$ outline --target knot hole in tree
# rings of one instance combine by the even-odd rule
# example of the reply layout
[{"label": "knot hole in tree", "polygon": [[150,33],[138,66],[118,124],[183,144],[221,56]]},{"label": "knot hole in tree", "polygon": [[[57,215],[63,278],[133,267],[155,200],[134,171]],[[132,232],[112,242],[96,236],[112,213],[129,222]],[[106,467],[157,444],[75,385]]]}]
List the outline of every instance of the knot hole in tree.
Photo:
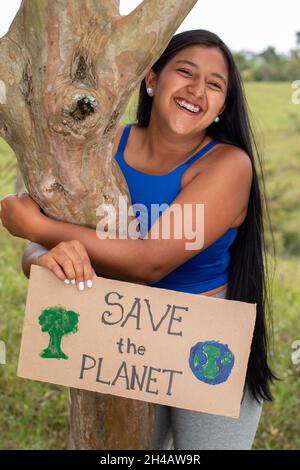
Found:
[{"label": "knot hole in tree", "polygon": [[94,113],[98,103],[97,102],[96,98],[91,95],[85,94],[78,94],[73,97],[72,101],[73,101],[69,114],[74,120],[79,121],[85,120],[88,117]]}]

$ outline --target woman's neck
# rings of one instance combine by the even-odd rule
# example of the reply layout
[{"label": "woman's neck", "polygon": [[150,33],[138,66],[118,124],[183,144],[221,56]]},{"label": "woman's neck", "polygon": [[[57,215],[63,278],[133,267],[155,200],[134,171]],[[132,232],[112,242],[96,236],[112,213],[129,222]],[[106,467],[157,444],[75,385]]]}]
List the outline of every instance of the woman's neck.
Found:
[{"label": "woman's neck", "polygon": [[145,159],[154,167],[159,168],[177,166],[194,154],[211,140],[207,135],[206,130],[199,132],[195,135],[181,135],[164,126],[160,126],[155,123],[150,122],[149,126],[145,128],[140,145]]}]

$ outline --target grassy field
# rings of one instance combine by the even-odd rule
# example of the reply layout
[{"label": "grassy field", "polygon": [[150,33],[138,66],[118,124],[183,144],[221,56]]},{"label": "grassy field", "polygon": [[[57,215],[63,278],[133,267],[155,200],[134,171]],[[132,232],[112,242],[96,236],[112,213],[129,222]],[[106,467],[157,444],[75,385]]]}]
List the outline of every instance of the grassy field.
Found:
[{"label": "grassy field", "polygon": [[[300,158],[300,106],[291,105],[291,88],[289,83],[249,83],[245,88],[254,123],[264,157],[268,199],[276,241],[277,252],[276,269],[273,288],[274,326],[274,345],[272,353],[274,367],[282,379],[273,386],[275,401],[271,403],[265,403],[254,447],[258,449],[300,449],[300,444],[300,393],[300,367],[293,366],[290,359],[291,343],[296,339],[300,339],[299,313],[300,309],[300,242],[299,237],[300,215],[299,205],[300,195],[300,176],[299,172]],[[16,378],[17,362],[26,296],[27,281],[21,272],[20,263],[21,254],[24,247],[24,241],[10,237],[4,229],[0,226],[0,339],[5,340],[7,348],[7,364],[0,367],[0,449],[66,449],[68,429],[67,388]],[[8,163],[13,161],[14,155],[3,141],[0,144],[0,197],[13,191],[14,169],[7,175],[3,168]]]}]

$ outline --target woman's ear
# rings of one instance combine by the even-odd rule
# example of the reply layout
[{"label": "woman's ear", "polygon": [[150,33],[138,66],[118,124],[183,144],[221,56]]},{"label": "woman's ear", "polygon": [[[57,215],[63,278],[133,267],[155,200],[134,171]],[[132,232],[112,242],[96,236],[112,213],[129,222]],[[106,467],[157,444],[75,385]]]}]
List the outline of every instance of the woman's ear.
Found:
[{"label": "woman's ear", "polygon": [[151,69],[150,69],[145,76],[145,79],[146,87],[149,87],[155,89],[157,78],[157,76],[155,72]]}]

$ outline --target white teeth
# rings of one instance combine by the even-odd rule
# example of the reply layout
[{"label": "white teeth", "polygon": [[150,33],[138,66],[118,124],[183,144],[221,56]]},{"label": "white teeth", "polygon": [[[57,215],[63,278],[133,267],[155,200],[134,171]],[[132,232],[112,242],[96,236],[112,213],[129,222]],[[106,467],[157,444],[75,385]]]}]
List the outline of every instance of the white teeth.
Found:
[{"label": "white teeth", "polygon": [[195,113],[198,113],[200,111],[200,107],[196,107],[188,103],[183,100],[180,100],[176,99],[175,101],[181,106],[188,109],[189,110]]}]

